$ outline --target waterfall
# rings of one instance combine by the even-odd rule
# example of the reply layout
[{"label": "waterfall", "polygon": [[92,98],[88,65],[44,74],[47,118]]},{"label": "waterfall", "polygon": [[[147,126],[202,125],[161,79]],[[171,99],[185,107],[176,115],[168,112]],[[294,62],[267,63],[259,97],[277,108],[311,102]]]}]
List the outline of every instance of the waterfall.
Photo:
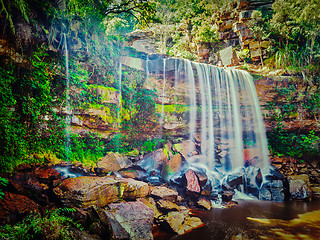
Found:
[{"label": "waterfall", "polygon": [[121,128],[121,119],[122,105],[121,101],[122,97],[122,64],[120,60],[119,62],[119,70],[118,74],[119,76],[119,80],[118,85],[119,83],[118,90],[119,88],[118,103],[118,110],[117,114],[118,126],[118,131],[120,134]]},{"label": "waterfall", "polygon": [[[253,165],[261,169],[269,167],[268,150],[264,124],[257,95],[251,75],[244,71],[231,68],[222,68],[206,64],[192,62],[187,60],[171,59],[164,59],[160,61],[158,60],[151,64],[152,60],[148,60],[151,65],[155,69],[148,69],[147,75],[153,73],[159,74],[160,69],[163,71],[162,81],[160,129],[160,137],[164,130],[164,115],[165,117],[164,105],[165,97],[172,98],[172,102],[175,106],[173,114],[177,114],[176,105],[178,101],[177,96],[185,95],[184,102],[187,112],[183,120],[187,128],[187,132],[185,136],[188,136],[189,142],[188,153],[190,158],[193,154],[202,156],[201,161],[208,169],[220,168],[224,171],[231,171],[244,166]],[[172,77],[173,79],[171,84],[168,83]],[[174,93],[170,97],[170,91]],[[175,89],[171,91],[170,86]],[[166,73],[171,71],[171,74]]]},{"label": "waterfall", "polygon": [[70,153],[70,145],[71,141],[70,136],[71,128],[70,130],[71,121],[71,117],[72,111],[71,113],[70,99],[70,95],[69,93],[70,89],[69,70],[69,60],[67,42],[67,38],[65,33],[63,34],[64,38],[64,41],[65,57],[66,78],[66,118],[65,122],[66,126],[65,130],[66,130],[65,136],[66,142],[66,155],[67,161],[69,161]]},{"label": "waterfall", "polygon": [[165,90],[166,88],[166,59],[163,59],[163,80],[162,89],[161,104],[161,108],[160,125],[160,131],[159,136],[161,139],[162,135],[162,130],[164,122],[164,103],[166,99],[165,100],[166,94]]}]

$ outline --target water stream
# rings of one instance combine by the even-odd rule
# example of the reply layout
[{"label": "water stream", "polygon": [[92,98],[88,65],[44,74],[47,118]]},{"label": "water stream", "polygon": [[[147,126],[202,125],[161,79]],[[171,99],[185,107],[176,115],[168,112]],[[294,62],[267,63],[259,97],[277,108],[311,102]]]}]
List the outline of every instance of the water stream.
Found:
[{"label": "water stream", "polygon": [[[220,168],[224,171],[228,172],[247,165],[252,165],[261,169],[268,169],[269,163],[267,143],[264,124],[257,95],[251,75],[247,72],[231,68],[226,69],[200,63],[195,63],[187,60],[171,59],[164,59],[160,62],[158,58],[156,63],[151,64],[154,69],[148,69],[147,75],[163,71],[162,86],[162,91],[161,95],[162,99],[160,125],[161,132],[165,123],[164,98],[174,101],[170,104],[177,104],[177,96],[184,95],[184,103],[188,112],[183,119],[185,125],[188,126],[187,133],[189,140],[189,154],[191,158],[195,150],[195,143],[200,144],[200,150],[197,150],[202,159],[201,163],[205,165],[210,171],[216,168]],[[173,76],[172,84],[173,90],[166,86],[169,71],[172,79]],[[175,93],[170,97],[170,90]]]},{"label": "water stream", "polygon": [[66,118],[65,122],[66,126],[65,133],[66,134],[65,137],[66,141],[65,142],[66,156],[67,162],[69,161],[70,153],[70,145],[71,141],[70,136],[71,128],[70,130],[71,120],[71,115],[72,113],[70,103],[70,92],[69,94],[70,88],[69,69],[69,59],[68,50],[67,37],[65,33],[63,34],[64,38],[65,60],[66,78]]}]

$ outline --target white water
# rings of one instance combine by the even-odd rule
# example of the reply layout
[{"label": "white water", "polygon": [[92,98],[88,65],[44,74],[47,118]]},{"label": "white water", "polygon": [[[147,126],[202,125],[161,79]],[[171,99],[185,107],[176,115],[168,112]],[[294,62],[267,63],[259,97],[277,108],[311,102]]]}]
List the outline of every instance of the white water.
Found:
[{"label": "white water", "polygon": [[65,122],[66,126],[66,131],[65,135],[66,143],[66,157],[68,162],[70,155],[70,143],[71,141],[70,136],[71,128],[70,130],[71,120],[71,115],[72,113],[70,103],[70,95],[69,93],[70,89],[69,70],[69,60],[67,43],[67,39],[66,34],[62,34],[64,35],[64,40],[65,58],[66,78],[66,118]]},{"label": "white water", "polygon": [[162,137],[162,130],[164,123],[164,103],[166,100],[166,91],[165,93],[166,85],[166,59],[163,59],[163,84],[162,89],[161,104],[161,108],[160,125],[160,131],[159,136]]},{"label": "white water", "polygon": [[118,126],[118,130],[120,134],[121,128],[121,121],[122,105],[121,101],[122,99],[122,64],[120,60],[119,63],[119,73],[118,71],[119,79],[119,87],[118,104],[118,110],[117,114]]},{"label": "white water", "polygon": [[[247,72],[230,68],[225,69],[205,64],[191,62],[187,60],[171,59],[173,61],[170,66],[170,59],[159,61],[158,66],[152,70],[147,69],[147,77],[152,72],[158,75],[161,69],[163,70],[162,87],[162,99],[160,125],[160,137],[164,128],[164,115],[165,117],[164,104],[165,98],[173,97],[173,104],[181,103],[181,94],[184,94],[184,100],[189,113],[182,119],[187,127],[187,134],[189,141],[198,144],[199,148],[195,149],[194,144],[190,144],[188,151],[191,158],[196,149],[201,157],[201,163],[205,165],[210,171],[217,167],[224,171],[232,171],[247,164],[252,165],[261,169],[268,169],[269,165],[267,143],[264,124],[257,95],[251,75]],[[253,152],[252,158],[255,157],[255,162],[244,162],[250,160],[244,152]],[[170,96],[170,86],[169,81],[172,77],[173,96]],[[169,77],[167,72],[167,71],[172,71]],[[179,95],[179,101],[176,99]]]}]

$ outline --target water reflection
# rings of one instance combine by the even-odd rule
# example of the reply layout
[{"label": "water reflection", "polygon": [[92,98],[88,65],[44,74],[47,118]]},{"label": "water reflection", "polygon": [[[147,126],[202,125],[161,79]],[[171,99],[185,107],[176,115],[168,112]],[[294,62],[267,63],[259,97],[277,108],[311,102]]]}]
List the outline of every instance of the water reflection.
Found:
[{"label": "water reflection", "polygon": [[[154,238],[157,240],[166,240],[170,239],[187,240],[207,240],[216,239],[214,240],[227,239],[320,239],[320,215],[320,211],[314,213],[314,218],[318,219],[315,224],[309,225],[306,221],[301,222],[297,225],[292,225],[292,219],[299,218],[298,214],[302,214],[308,212],[316,211],[320,209],[320,198],[311,202],[299,201],[292,201],[281,203],[252,200],[238,200],[239,206],[225,209],[213,209],[210,211],[201,211],[197,210],[193,212],[207,225],[199,229],[194,230],[189,233],[182,236],[170,235]],[[274,225],[270,224],[262,224],[265,219],[276,219],[280,222],[274,221]],[[295,234],[299,234],[300,238],[291,238]],[[300,229],[305,229],[305,231],[300,231]],[[295,223],[300,220],[294,220]],[[310,233],[307,236],[306,232]],[[305,237],[301,238],[303,234]]]}]

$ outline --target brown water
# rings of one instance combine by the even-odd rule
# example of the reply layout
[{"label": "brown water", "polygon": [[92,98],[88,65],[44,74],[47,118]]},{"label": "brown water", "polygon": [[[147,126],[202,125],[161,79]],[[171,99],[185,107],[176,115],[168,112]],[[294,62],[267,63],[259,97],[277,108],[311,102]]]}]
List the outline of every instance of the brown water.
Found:
[{"label": "brown water", "polygon": [[[224,239],[263,239],[262,236],[266,239],[320,239],[320,212],[315,211],[320,209],[320,198],[311,202],[299,201],[292,201],[283,203],[279,203],[253,200],[238,200],[238,206],[225,209],[216,208],[209,211],[201,211],[197,210],[193,211],[205,224],[203,228],[196,229],[184,235],[180,236],[169,234],[163,234],[154,238],[157,240],[167,240],[171,239],[184,240],[209,240],[213,239],[217,240]],[[318,219],[313,222],[305,221],[300,222],[299,214],[301,214],[314,211],[313,215]],[[265,224],[265,219],[279,219],[269,224]],[[264,220],[258,221],[254,221],[256,218]],[[298,218],[296,221],[287,221]],[[293,222],[296,224],[291,224]]]}]

